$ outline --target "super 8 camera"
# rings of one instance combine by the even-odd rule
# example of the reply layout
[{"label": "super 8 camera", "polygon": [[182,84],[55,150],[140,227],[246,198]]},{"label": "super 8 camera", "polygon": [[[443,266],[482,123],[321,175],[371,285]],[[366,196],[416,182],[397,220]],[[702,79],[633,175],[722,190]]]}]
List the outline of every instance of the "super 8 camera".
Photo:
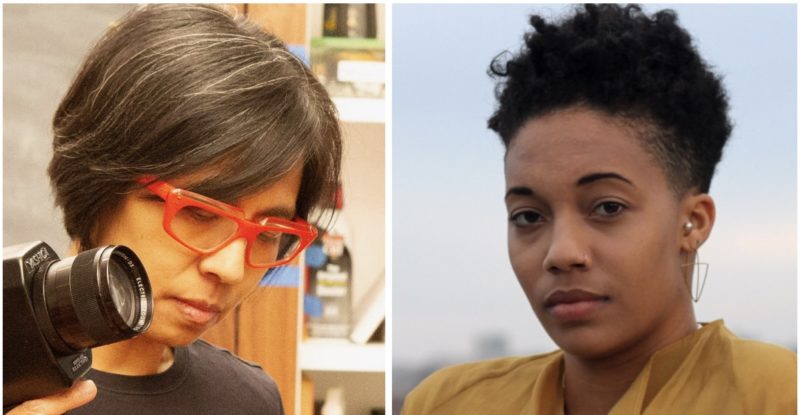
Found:
[{"label": "super 8 camera", "polygon": [[3,295],[3,407],[7,409],[24,401],[50,395],[69,387],[91,368],[91,348],[131,338],[145,331],[151,323],[153,306],[150,284],[143,265],[133,251],[123,246],[105,246],[82,252],[76,256],[61,260],[50,246],[42,242],[32,242],[4,248],[3,275],[4,290]]}]

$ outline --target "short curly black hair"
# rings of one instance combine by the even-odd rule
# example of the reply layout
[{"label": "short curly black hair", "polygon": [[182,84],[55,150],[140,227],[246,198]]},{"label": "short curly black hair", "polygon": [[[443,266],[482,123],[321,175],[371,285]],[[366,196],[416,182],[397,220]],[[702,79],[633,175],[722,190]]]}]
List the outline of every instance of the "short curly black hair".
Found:
[{"label": "short curly black hair", "polygon": [[680,194],[694,187],[707,194],[715,168],[732,128],[728,115],[728,100],[720,78],[712,72],[693,46],[691,37],[678,23],[678,17],[673,10],[662,10],[648,17],[638,5],[589,4],[576,7],[574,14],[552,25],[536,14],[529,19],[534,30],[525,34],[523,50],[508,59],[508,53],[498,55],[492,62],[488,72],[498,81],[495,93],[499,106],[488,122],[489,127],[500,135],[507,149],[517,132],[527,121],[568,107],[583,106],[613,116],[619,116],[644,126],[642,137],[646,147],[662,165],[673,189]]}]

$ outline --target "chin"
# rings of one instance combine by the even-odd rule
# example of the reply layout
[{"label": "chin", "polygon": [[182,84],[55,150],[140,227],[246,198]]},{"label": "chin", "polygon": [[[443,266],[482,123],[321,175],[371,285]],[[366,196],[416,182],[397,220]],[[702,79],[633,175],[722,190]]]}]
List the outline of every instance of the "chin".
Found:
[{"label": "chin", "polygon": [[586,324],[586,325],[563,326],[551,327],[545,326],[545,329],[556,344],[565,352],[571,355],[585,359],[595,359],[604,358],[614,354],[620,347],[619,336],[615,335],[606,327],[595,325]]},{"label": "chin", "polygon": [[150,330],[142,335],[153,341],[171,347],[179,347],[186,346],[192,343],[202,335],[203,331],[187,330],[186,328],[178,327],[166,328],[166,329],[158,327],[158,328],[151,327]]},{"label": "chin", "polygon": [[614,355],[617,349],[613,346],[600,344],[587,344],[579,342],[560,341],[556,339],[556,342],[562,350],[566,353],[584,360],[588,360],[603,359]]},{"label": "chin", "polygon": [[171,344],[173,346],[186,346],[192,343],[201,337],[201,335],[205,333],[207,327],[202,330],[193,330],[189,331],[185,330],[173,337]]}]

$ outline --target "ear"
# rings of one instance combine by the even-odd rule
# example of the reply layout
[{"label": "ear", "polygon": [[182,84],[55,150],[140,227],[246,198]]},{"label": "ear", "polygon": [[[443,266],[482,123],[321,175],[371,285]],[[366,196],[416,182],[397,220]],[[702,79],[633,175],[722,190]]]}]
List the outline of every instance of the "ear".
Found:
[{"label": "ear", "polygon": [[[682,229],[681,250],[688,252],[693,252],[699,248],[708,238],[714,225],[715,217],[715,204],[712,198],[708,194],[704,193],[694,194],[690,193],[686,195],[681,203],[681,222]],[[686,223],[691,223],[691,228],[687,231],[684,227]]]}]

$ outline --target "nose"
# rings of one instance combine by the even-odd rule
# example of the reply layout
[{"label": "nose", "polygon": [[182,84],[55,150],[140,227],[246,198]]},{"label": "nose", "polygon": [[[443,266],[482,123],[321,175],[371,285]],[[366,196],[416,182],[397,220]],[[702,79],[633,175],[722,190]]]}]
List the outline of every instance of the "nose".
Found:
[{"label": "nose", "polygon": [[587,236],[580,225],[580,221],[570,218],[563,218],[554,221],[551,231],[550,245],[543,261],[543,267],[545,271],[556,275],[578,269],[584,269],[591,266],[591,259],[589,253]]},{"label": "nose", "polygon": [[246,268],[246,262],[245,258],[247,247],[247,241],[243,238],[239,238],[229,243],[216,252],[205,255],[200,259],[198,267],[201,273],[210,278],[218,279],[220,283],[230,284],[234,284],[244,279]]}]

